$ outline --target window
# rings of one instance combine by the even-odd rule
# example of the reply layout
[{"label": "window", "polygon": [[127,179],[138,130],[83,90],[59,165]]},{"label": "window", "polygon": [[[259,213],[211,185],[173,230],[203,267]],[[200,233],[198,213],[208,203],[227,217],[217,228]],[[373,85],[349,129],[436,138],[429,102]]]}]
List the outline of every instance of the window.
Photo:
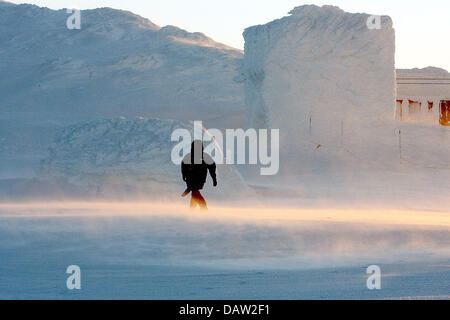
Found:
[{"label": "window", "polygon": [[444,126],[450,126],[450,100],[442,100],[440,104],[440,124]]},{"label": "window", "polygon": [[421,107],[421,103],[416,101],[409,100],[409,114],[416,114],[420,113]]}]

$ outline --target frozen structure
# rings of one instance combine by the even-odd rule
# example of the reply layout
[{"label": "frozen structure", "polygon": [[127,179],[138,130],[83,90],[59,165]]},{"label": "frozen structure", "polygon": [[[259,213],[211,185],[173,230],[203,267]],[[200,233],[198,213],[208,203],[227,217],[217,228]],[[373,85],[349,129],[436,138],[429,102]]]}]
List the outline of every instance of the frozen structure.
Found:
[{"label": "frozen structure", "polygon": [[[171,150],[177,142],[170,142],[171,133],[177,129],[188,129],[192,134],[193,126],[189,123],[173,120],[147,119],[146,118],[130,120],[117,118],[117,119],[97,120],[79,124],[67,128],[50,148],[48,157],[41,163],[40,178],[64,181],[90,195],[109,197],[118,197],[150,199],[160,200],[178,198],[184,188],[181,178],[180,166],[171,162]],[[230,165],[218,165],[217,172],[221,190],[211,188],[212,183],[209,179],[205,188],[205,193],[210,198],[216,196],[220,199],[222,194],[231,195],[235,197],[248,195],[248,188],[237,171]]]},{"label": "frozen structure", "polygon": [[431,67],[421,69],[403,69],[397,70],[397,90],[396,113],[396,119],[405,122],[420,123],[432,125],[437,125],[450,126],[450,73],[442,69]]},{"label": "frozen structure", "polygon": [[[280,128],[280,139],[281,161],[287,161],[315,163],[317,169],[324,167],[324,162],[332,158],[336,161],[339,157],[337,147],[344,142],[351,143],[351,139],[363,140],[366,133],[368,141],[372,140],[374,123],[387,121],[394,119],[395,96],[395,37],[391,19],[385,16],[381,17],[380,29],[368,28],[369,15],[347,13],[336,7],[307,5],[293,9],[288,16],[264,25],[253,26],[245,30],[245,54],[243,66],[243,74],[245,81],[247,126],[257,128]],[[327,155],[317,156],[315,151],[327,149]]]}]

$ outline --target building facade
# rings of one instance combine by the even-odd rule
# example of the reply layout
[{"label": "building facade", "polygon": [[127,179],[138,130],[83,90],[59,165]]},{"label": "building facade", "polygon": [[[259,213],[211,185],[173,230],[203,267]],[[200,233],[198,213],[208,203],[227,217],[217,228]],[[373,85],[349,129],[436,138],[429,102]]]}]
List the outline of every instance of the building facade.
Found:
[{"label": "building facade", "polygon": [[450,74],[444,70],[433,68],[426,68],[428,69],[397,70],[397,92],[395,116],[397,120],[401,121],[427,124],[434,125],[450,126]]}]

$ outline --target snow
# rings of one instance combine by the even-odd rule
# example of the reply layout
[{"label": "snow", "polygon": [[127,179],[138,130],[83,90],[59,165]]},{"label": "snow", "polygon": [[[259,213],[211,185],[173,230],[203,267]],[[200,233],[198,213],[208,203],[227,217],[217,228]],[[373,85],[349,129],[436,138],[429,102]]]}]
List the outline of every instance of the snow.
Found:
[{"label": "snow", "polygon": [[[69,183],[86,189],[86,193],[99,197],[114,198],[120,197],[126,199],[134,198],[155,199],[178,199],[184,188],[181,176],[180,166],[173,163],[171,157],[172,149],[178,141],[170,143],[170,138],[173,132],[178,129],[187,129],[193,137],[193,124],[174,120],[168,120],[139,118],[131,120],[125,119],[119,119],[99,120],[77,124],[66,129],[50,148],[48,157],[41,162],[40,179],[66,179]],[[212,180],[208,181],[205,191],[206,198],[219,199],[225,194],[235,199],[250,196],[251,192],[236,169],[230,165],[217,165],[217,174],[220,185],[220,192],[216,189],[212,191]]]},{"label": "snow", "polygon": [[[397,70],[397,77],[403,79],[398,81],[400,83],[404,83],[398,85],[398,97],[401,98],[408,97],[417,99],[418,101],[427,100],[438,100],[444,98],[450,99],[450,85],[435,85],[431,84],[427,85],[412,85],[404,84],[409,82],[416,83],[437,83],[448,82],[450,81],[429,80],[416,80],[418,79],[450,79],[450,73],[443,69],[432,67],[420,69],[401,69]],[[415,80],[405,80],[405,78],[414,78]]]},{"label": "snow", "polygon": [[400,77],[412,77],[412,78],[416,77],[445,78],[449,78],[450,74],[447,70],[441,68],[433,67],[429,66],[431,67],[422,68],[422,69],[418,68],[410,69],[397,69],[397,76]]},{"label": "snow", "polygon": [[[347,13],[335,7],[302,6],[295,9],[286,17],[266,24],[248,28],[244,33],[246,44],[242,76],[245,82],[247,113],[247,126],[280,128],[280,174],[269,179],[251,174],[245,175],[249,183],[256,186],[261,195],[278,197],[277,203],[288,203],[299,206],[320,206],[325,204],[331,206],[358,206],[362,205],[427,208],[437,209],[448,206],[449,170],[446,160],[450,158],[450,138],[448,129],[437,125],[403,123],[395,120],[395,99],[394,32],[390,17],[381,17],[382,29],[369,31],[365,23],[370,15]],[[399,70],[397,75],[418,73],[418,70],[407,71]],[[446,75],[445,71],[432,69],[425,72]]]},{"label": "snow", "polygon": [[[266,24],[247,28],[244,33],[245,43],[245,54],[243,72],[246,79],[245,84],[248,127],[268,127],[280,129],[280,136],[281,157],[297,159],[303,157],[312,157],[315,151],[310,146],[310,140],[318,141],[316,145],[339,145],[343,129],[348,136],[355,136],[360,128],[374,122],[392,119],[394,115],[395,87],[394,44],[394,32],[390,17],[382,17],[382,26],[380,30],[368,30],[366,23],[369,15],[347,13],[336,7],[328,6],[319,7],[313,5],[298,7],[291,11],[289,16]],[[312,133],[308,127],[311,120]],[[330,158],[337,158],[334,153]],[[344,120],[345,129],[341,127]],[[285,166],[291,169],[292,164]]]},{"label": "snow", "polygon": [[[449,216],[434,212],[377,212],[385,219],[375,221],[370,218],[375,213],[362,210],[347,213],[328,209],[314,217],[306,209],[283,213],[282,208],[216,208],[207,213],[191,212],[176,205],[161,205],[149,203],[46,203],[37,204],[0,204],[0,298],[27,299],[309,299],[368,299],[424,297],[431,299],[448,299],[450,267],[449,252]],[[382,273],[382,290],[371,291],[366,288],[366,268],[372,264],[380,265]],[[66,290],[66,268],[70,265],[80,265],[82,277],[82,291]],[[409,224],[420,217],[437,225]],[[260,220],[260,210],[265,218]]]},{"label": "snow", "polygon": [[[45,157],[47,148],[65,126],[86,121],[124,116],[130,118],[139,116],[186,121],[193,120],[202,120],[207,127],[226,128],[242,127],[243,123],[244,97],[242,84],[233,81],[243,55],[241,51],[218,43],[200,33],[191,33],[172,26],[161,27],[144,18],[129,12],[107,8],[83,10],[81,14],[82,24],[81,30],[67,30],[65,21],[69,16],[65,10],[56,11],[31,5],[16,5],[2,4],[0,11],[0,93],[2,100],[0,115],[1,143],[0,148],[0,178],[24,177],[29,179],[37,169],[40,158]],[[28,170],[21,170],[14,164],[21,162]],[[35,143],[35,137],[40,137],[39,143]]]},{"label": "snow", "polygon": [[[449,240],[450,132],[448,128],[395,121],[394,32],[390,18],[382,17],[382,30],[369,30],[366,26],[367,14],[349,14],[335,7],[302,6],[294,9],[287,17],[245,30],[246,53],[215,42],[202,33],[191,33],[173,26],[161,27],[133,13],[106,8],[82,11],[82,30],[66,30],[67,13],[29,5],[12,5],[0,2],[0,178],[0,298],[44,299],[51,298],[74,299],[108,298],[117,299],[308,299],[449,298],[450,254]],[[246,111],[248,127],[281,129],[281,174],[274,177],[254,177],[248,167],[218,166],[219,187],[214,189],[208,179],[204,192],[210,208],[208,212],[188,211],[179,167],[170,162],[171,134],[175,128],[193,129],[190,120],[202,120],[205,128],[242,128]],[[77,264],[82,268],[83,282],[80,293],[66,290],[67,266]],[[366,266],[374,264],[382,266],[382,291],[369,291],[366,287]],[[424,70],[398,70],[397,76],[427,74],[449,76],[445,71],[431,68]]]}]

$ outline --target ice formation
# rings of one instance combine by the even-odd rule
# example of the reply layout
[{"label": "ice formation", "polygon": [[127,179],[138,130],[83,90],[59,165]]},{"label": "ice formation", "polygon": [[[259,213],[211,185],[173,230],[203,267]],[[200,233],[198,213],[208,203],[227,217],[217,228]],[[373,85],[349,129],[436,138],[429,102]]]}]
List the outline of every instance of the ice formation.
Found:
[{"label": "ice formation", "polygon": [[367,22],[371,15],[347,13],[336,7],[307,5],[293,9],[288,16],[264,25],[253,26],[245,30],[245,55],[243,69],[245,80],[247,126],[259,128],[264,127],[279,128],[281,156],[286,160],[314,162],[314,152],[321,148],[328,148],[328,156],[331,156],[332,149],[341,144],[343,134],[350,139],[375,122],[393,119],[395,106],[395,64],[394,57],[395,49],[394,32],[391,19],[385,16],[381,17],[381,29],[368,29]]}]

